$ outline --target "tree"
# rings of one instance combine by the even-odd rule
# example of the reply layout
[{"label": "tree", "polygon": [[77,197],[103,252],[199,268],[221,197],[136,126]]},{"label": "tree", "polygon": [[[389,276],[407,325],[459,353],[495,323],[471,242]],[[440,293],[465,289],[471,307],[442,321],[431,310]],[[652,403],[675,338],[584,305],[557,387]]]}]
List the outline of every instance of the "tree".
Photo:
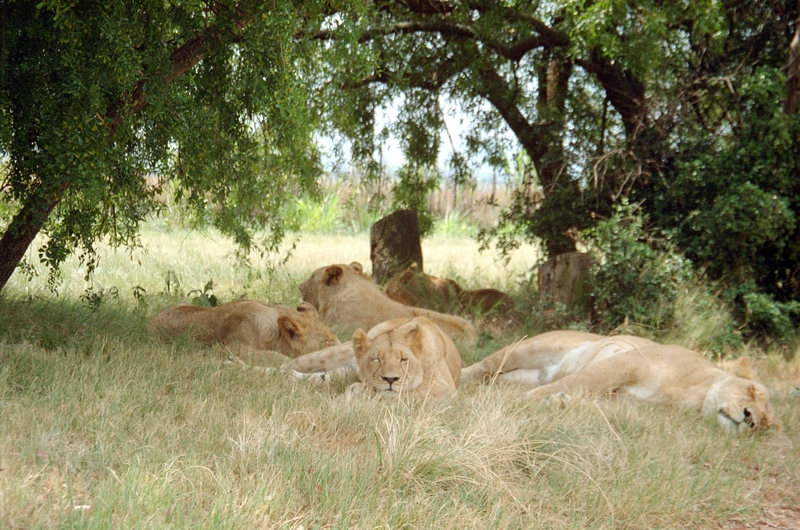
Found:
[{"label": "tree", "polygon": [[[303,40],[297,38],[298,20],[310,20],[324,11],[313,2],[261,2],[256,0],[199,2],[47,1],[9,1],[0,6],[0,172],[0,290],[4,286],[38,233],[48,236],[38,256],[54,270],[76,249],[90,272],[96,264],[94,242],[105,237],[113,245],[136,245],[139,224],[159,207],[158,195],[163,184],[174,183],[176,194],[197,222],[210,222],[246,249],[275,243],[283,235],[282,205],[289,190],[313,188],[319,160],[311,140],[314,121],[305,108],[306,92],[299,76],[303,67]],[[148,186],[145,175],[157,175],[158,185]]]},{"label": "tree", "polygon": [[592,215],[605,214],[615,199],[660,178],[674,151],[675,136],[702,121],[708,128],[727,126],[724,119],[708,125],[709,115],[720,114],[720,93],[739,70],[774,58],[774,45],[797,18],[793,8],[777,1],[756,3],[706,1],[696,2],[631,2],[620,0],[597,2],[520,2],[419,0],[375,3],[370,10],[337,14],[337,19],[316,35],[323,45],[324,60],[332,65],[320,99],[334,127],[354,140],[353,157],[370,160],[378,147],[374,127],[374,111],[390,99],[402,101],[400,115],[394,128],[411,162],[425,165],[435,163],[443,121],[438,100],[443,94],[476,124],[466,143],[492,160],[503,160],[491,140],[497,128],[506,126],[530,157],[543,198],[522,189],[506,219],[521,224],[529,236],[543,238],[550,255],[574,249],[567,232],[591,224]]},{"label": "tree", "polygon": [[469,152],[499,164],[504,146],[494,141],[498,127],[510,131],[534,165],[501,218],[500,228],[484,235],[499,238],[502,248],[513,247],[517,238],[543,242],[550,257],[571,250],[580,231],[611,215],[621,196],[639,202],[657,228],[678,230],[676,241],[700,269],[729,285],[746,282],[783,300],[800,298],[800,254],[797,248],[800,181],[796,110],[800,92],[798,1],[792,0],[662,2],[618,0],[582,1],[407,0],[378,2],[363,11],[339,15],[316,34],[330,71],[320,89],[331,126],[353,140],[353,157],[369,161],[380,145],[375,141],[374,112],[391,99],[401,104],[398,121],[391,126],[413,163],[435,164],[444,96],[475,124],[465,140]]},{"label": "tree", "polygon": [[[476,152],[481,151],[490,160],[501,161],[503,146],[492,142],[495,130],[504,126],[511,131],[532,161],[538,186],[522,187],[505,219],[522,224],[529,237],[542,238],[550,255],[575,249],[569,233],[590,223],[592,210],[608,209],[607,196],[614,183],[596,182],[595,189],[582,189],[577,166],[591,167],[589,160],[608,151],[624,152],[649,142],[642,141],[650,121],[641,74],[648,75],[649,59],[638,56],[643,53],[653,57],[660,53],[658,45],[640,46],[655,30],[650,28],[638,29],[629,21],[649,9],[658,11],[656,4],[639,8],[616,2],[584,5],[578,2],[551,3],[427,0],[399,2],[376,2],[371,11],[338,15],[338,22],[318,33],[324,51],[335,53],[324,61],[346,60],[331,69],[331,82],[321,85],[326,94],[317,100],[326,104],[334,126],[354,140],[354,157],[369,160],[377,146],[374,135],[374,111],[389,98],[402,98],[403,104],[395,130],[412,164],[434,165],[443,121],[437,99],[444,94],[463,112],[471,115],[476,126],[466,142]],[[617,111],[613,117],[607,113],[608,104]],[[615,34],[621,25],[626,35]]]}]

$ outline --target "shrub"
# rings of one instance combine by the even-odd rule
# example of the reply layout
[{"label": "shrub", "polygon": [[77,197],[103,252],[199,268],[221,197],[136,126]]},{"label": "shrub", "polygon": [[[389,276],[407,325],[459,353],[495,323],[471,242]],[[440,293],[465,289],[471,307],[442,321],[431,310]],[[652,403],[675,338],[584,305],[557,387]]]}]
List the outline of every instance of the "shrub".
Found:
[{"label": "shrub", "polygon": [[328,193],[320,200],[315,200],[307,196],[296,199],[294,213],[298,223],[300,231],[308,233],[327,233],[334,232],[342,228],[341,215],[341,208],[339,202],[339,196],[335,193]]},{"label": "shrub", "polygon": [[777,301],[771,296],[765,293],[751,292],[742,296],[746,311],[746,323],[751,332],[758,335],[764,334],[782,341],[790,341],[796,337],[796,329],[791,316],[800,316],[800,302],[796,301],[782,302]]},{"label": "shrub", "polygon": [[669,237],[663,235],[658,239],[644,229],[645,219],[636,205],[630,204],[623,200],[612,217],[583,232],[593,257],[590,275],[592,294],[596,313],[603,327],[613,328],[623,324],[626,320],[659,328],[669,324],[673,318],[676,298],[681,288],[691,276],[691,265],[673,246]]}]

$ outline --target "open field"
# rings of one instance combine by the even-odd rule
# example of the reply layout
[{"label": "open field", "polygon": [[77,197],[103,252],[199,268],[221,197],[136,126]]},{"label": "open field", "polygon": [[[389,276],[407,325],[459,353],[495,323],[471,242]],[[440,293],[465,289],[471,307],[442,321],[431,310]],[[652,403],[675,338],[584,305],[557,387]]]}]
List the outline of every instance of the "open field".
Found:
[{"label": "open field", "polygon": [[[82,271],[68,262],[58,299],[46,290],[43,272],[30,283],[15,275],[0,301],[0,528],[566,528],[800,528],[800,362],[751,352],[761,379],[773,391],[773,402],[785,428],[751,436],[733,437],[693,411],[615,400],[584,401],[559,411],[523,400],[519,388],[465,385],[452,397],[424,402],[372,399],[342,394],[352,379],[341,378],[320,386],[223,363],[228,353],[222,348],[205,349],[184,341],[165,345],[148,336],[143,323],[154,311],[181,300],[213,279],[215,295],[225,302],[242,295],[293,305],[300,299],[295,286],[317,267],[330,263],[369,262],[368,236],[304,236],[288,262],[272,271],[261,261],[249,270],[235,267],[226,256],[233,249],[221,239],[193,233],[167,233],[151,228],[142,233],[147,253],[105,252],[88,297]],[[477,244],[465,238],[436,238],[423,244],[427,271],[458,278],[466,287],[492,286],[512,291],[536,260],[535,250],[524,249],[506,266],[476,252]],[[461,348],[464,359],[476,359],[532,331],[528,324],[485,334],[476,348]]]}]

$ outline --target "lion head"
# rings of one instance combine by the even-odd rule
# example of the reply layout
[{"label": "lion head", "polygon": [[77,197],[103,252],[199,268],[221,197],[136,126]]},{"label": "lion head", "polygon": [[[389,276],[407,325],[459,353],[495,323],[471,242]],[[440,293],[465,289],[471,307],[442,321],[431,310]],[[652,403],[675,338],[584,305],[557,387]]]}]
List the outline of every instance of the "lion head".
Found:
[{"label": "lion head", "polygon": [[357,278],[372,281],[363,272],[363,268],[360,263],[354,262],[349,265],[331,265],[317,269],[312,274],[310,278],[303,282],[298,286],[303,300],[311,304],[319,309],[321,301],[327,299],[330,292],[338,290],[342,286],[347,284],[349,278]]},{"label": "lion head", "polygon": [[743,357],[737,364],[731,377],[723,379],[713,385],[707,394],[703,406],[703,412],[710,415],[716,411],[716,417],[719,424],[727,430],[740,433],[760,431],[777,424],[775,410],[770,401],[769,393],[764,385],[756,381],[747,358]]},{"label": "lion head", "polygon": [[353,335],[353,349],[359,369],[359,374],[363,387],[394,396],[409,393],[421,385],[424,377],[422,364],[415,354],[412,348],[419,329],[417,325],[403,326],[382,334],[370,340],[365,332],[359,328]]},{"label": "lion head", "polygon": [[384,292],[389,298],[409,306],[425,307],[437,310],[446,311],[452,309],[454,299],[462,292],[461,287],[453,280],[431,276],[420,271],[418,265],[414,262],[385,285]]},{"label": "lion head", "polygon": [[340,343],[330,327],[320,320],[316,308],[308,302],[301,302],[294,311],[290,311],[278,317],[277,323],[282,341],[290,351],[284,352],[293,357],[308,352],[316,351]]}]

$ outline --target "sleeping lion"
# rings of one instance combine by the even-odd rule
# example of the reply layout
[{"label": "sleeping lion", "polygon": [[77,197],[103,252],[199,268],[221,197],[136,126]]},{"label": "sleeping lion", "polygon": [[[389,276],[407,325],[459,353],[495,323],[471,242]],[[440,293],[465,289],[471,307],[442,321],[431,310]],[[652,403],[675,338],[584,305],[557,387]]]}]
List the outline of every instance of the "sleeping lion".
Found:
[{"label": "sleeping lion", "polygon": [[662,345],[646,339],[629,336],[605,336],[572,331],[555,331],[542,334],[508,346],[462,371],[462,381],[506,381],[536,386],[525,395],[535,399],[555,399],[563,402],[572,397],[593,397],[608,394],[619,394],[653,402],[679,405],[694,408],[708,416],[715,416],[721,426],[735,432],[756,432],[776,424],[776,415],[765,386],[755,380],[746,358],[742,359],[733,373],[726,372],[693,351],[675,345]]},{"label": "sleeping lion", "polygon": [[364,275],[360,264],[354,263],[348,265],[331,265],[317,269],[306,281],[299,285],[303,300],[312,304],[316,307],[322,320],[330,326],[368,329],[388,320],[399,318],[427,317],[445,332],[472,344],[477,342],[478,336],[474,327],[466,319],[421,308],[406,306],[387,297],[373,281]]},{"label": "sleeping lion", "polygon": [[384,292],[388,297],[405,305],[420,307],[442,311],[450,310],[455,307],[468,311],[478,311],[482,314],[494,313],[507,318],[515,318],[519,316],[513,300],[506,294],[496,289],[488,288],[473,290],[464,289],[452,279],[433,276],[419,271],[418,265],[414,263],[389,281],[384,288]]},{"label": "sleeping lion", "polygon": [[413,319],[396,319],[390,328],[370,337],[361,329],[355,330],[352,343],[355,359],[357,363],[360,382],[352,384],[349,390],[353,392],[372,391],[391,396],[408,395],[436,396],[454,392],[459,384],[461,373],[461,357],[451,338],[426,317],[417,317]]},{"label": "sleeping lion", "polygon": [[276,351],[289,357],[294,357],[340,343],[333,331],[317,318],[317,311],[311,304],[301,303],[296,309],[252,300],[238,300],[211,308],[182,304],[170,307],[154,315],[148,322],[148,328],[168,338],[176,338],[186,332],[190,332],[193,339],[206,345],[217,343],[244,350]]}]

